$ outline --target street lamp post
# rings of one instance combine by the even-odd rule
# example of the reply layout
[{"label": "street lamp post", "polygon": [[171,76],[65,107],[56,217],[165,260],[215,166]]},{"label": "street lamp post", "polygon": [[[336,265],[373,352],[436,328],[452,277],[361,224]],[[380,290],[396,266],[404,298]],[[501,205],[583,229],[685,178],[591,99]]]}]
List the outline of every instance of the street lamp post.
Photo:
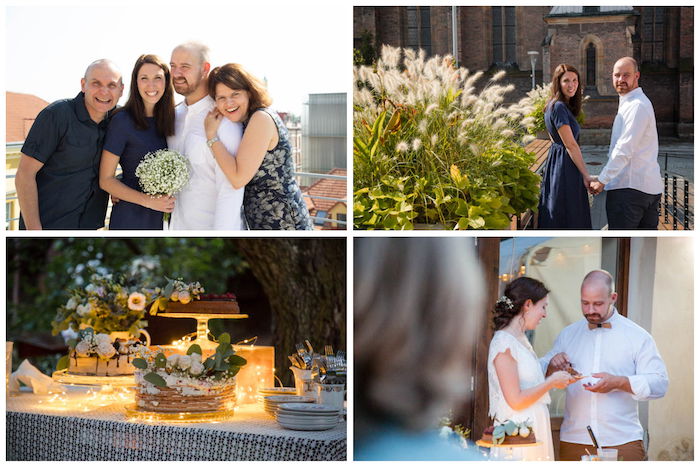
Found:
[{"label": "street lamp post", "polygon": [[539,52],[537,51],[529,51],[527,52],[530,57],[531,66],[532,88],[533,90],[535,87],[535,67],[537,59]]}]

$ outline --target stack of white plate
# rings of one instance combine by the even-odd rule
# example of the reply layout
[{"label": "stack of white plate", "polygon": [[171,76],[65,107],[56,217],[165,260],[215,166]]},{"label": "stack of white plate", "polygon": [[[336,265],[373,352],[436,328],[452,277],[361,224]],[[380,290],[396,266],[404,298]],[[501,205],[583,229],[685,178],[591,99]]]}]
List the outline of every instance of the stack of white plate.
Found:
[{"label": "stack of white plate", "polygon": [[260,388],[257,392],[257,396],[256,400],[261,403],[264,401],[264,396],[279,395],[296,395],[296,388],[280,387],[274,387],[272,388]]},{"label": "stack of white plate", "polygon": [[280,404],[289,403],[298,403],[300,406],[308,403],[314,403],[315,399],[311,397],[292,395],[272,395],[270,396],[263,396],[263,400],[264,410],[269,414],[274,416]]},{"label": "stack of white plate", "polygon": [[332,406],[326,405],[307,403],[283,403],[277,408],[276,418],[278,422],[282,427],[293,430],[314,431],[327,430],[336,426],[339,422],[340,409]]}]

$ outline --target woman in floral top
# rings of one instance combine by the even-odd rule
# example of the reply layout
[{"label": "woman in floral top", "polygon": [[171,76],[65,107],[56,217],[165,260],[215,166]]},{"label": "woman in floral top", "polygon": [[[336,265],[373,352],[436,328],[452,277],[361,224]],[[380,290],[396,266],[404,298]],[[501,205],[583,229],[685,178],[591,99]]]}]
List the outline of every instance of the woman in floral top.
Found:
[{"label": "woman in floral top", "polygon": [[[226,64],[211,71],[209,78],[209,93],[217,105],[204,119],[207,142],[217,162],[235,189],[245,186],[243,206],[249,230],[311,230],[312,226],[308,210],[302,198],[301,191],[293,177],[293,164],[291,146],[286,128],[277,114],[269,109],[271,100],[262,82],[247,72],[239,64]],[[218,128],[223,118],[243,124],[244,134],[236,155],[232,156],[216,136]]]}]

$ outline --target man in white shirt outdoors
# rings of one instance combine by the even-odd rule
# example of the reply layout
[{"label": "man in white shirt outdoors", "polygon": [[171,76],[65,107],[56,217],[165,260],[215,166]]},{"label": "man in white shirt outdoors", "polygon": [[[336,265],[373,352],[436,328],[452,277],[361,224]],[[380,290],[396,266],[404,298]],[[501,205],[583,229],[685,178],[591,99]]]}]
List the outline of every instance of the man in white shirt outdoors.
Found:
[{"label": "man in white shirt outdoors", "polygon": [[[211,67],[208,46],[195,42],[188,42],[175,47],[171,56],[170,66],[174,88],[177,93],[184,96],[185,100],[176,106],[175,134],[167,138],[168,148],[182,153],[189,160],[190,180],[186,187],[178,194],[170,223],[170,230],[240,230],[245,229],[242,212],[243,189],[234,189],[212,156],[208,146],[213,141],[207,141],[204,128],[204,119],[214,106],[214,101],[208,94],[207,79]],[[236,154],[242,135],[242,125],[224,119],[214,140],[221,140],[230,154]]]},{"label": "man in white shirt outdoors", "polygon": [[635,323],[619,314],[614,306],[617,296],[613,289],[613,278],[607,271],[595,270],[586,274],[581,287],[581,306],[584,318],[566,327],[558,336],[551,351],[539,361],[547,375],[555,371],[573,368],[586,378],[567,387],[565,413],[560,432],[560,460],[580,461],[583,454],[596,452],[586,426],[590,426],[600,447],[618,449],[618,455],[626,461],[645,460],[646,454],[643,443],[644,431],[638,417],[638,402],[664,397],[668,387],[668,374],[664,363],[650,334]]},{"label": "man in white shirt outdoors", "polygon": [[612,77],[615,88],[620,97],[618,111],[613,124],[608,162],[599,175],[598,180],[591,183],[591,189],[595,194],[600,193],[603,189],[607,191],[606,208],[609,230],[628,229],[657,229],[659,213],[659,206],[663,185],[658,162],[658,139],[655,115],[652,104],[639,86],[640,75],[637,62],[632,57],[623,57],[615,63]]}]

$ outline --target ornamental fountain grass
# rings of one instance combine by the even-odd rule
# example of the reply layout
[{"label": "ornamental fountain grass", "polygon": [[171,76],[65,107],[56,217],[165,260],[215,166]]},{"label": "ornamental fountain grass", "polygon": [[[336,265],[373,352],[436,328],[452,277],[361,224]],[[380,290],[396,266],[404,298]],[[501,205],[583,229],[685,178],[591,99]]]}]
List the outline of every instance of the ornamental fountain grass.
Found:
[{"label": "ornamental fountain grass", "polygon": [[503,105],[504,96],[515,87],[496,83],[505,75],[504,70],[495,74],[481,91],[475,91],[475,84],[485,76],[482,72],[471,74],[465,68],[456,68],[451,56],[426,58],[424,52],[383,46],[381,57],[374,66],[358,66],[354,68],[354,224],[356,229],[414,229],[426,224],[428,228],[463,229],[504,229],[509,227],[512,216],[537,207],[539,176],[529,171],[535,156],[525,151],[522,145],[535,138],[526,132],[535,121],[526,115],[533,110],[528,97],[510,106]]}]

